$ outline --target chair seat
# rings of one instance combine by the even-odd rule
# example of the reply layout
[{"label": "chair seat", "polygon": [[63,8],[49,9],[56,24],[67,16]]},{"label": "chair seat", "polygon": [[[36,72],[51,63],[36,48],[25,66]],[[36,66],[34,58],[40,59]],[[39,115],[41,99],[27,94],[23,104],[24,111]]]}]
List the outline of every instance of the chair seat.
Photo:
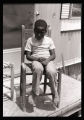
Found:
[{"label": "chair seat", "polygon": [[[33,74],[32,69],[32,63],[25,63],[29,69],[27,70],[26,75],[32,75]],[[43,74],[44,75],[46,75],[46,71],[44,69]]]}]

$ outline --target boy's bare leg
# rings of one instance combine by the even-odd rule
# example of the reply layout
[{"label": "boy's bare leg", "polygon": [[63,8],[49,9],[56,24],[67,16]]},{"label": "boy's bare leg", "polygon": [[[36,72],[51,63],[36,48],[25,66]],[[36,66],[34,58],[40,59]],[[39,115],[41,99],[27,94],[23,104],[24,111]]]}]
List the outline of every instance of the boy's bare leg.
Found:
[{"label": "boy's bare leg", "polygon": [[57,74],[55,66],[53,61],[50,61],[46,67],[47,76],[49,79],[50,84],[51,86],[51,90],[53,94],[53,101],[57,107],[58,101],[59,103],[59,98],[57,90],[57,87],[55,83],[57,82],[57,77],[56,79]]},{"label": "boy's bare leg", "polygon": [[29,101],[34,105],[35,105],[34,98],[39,95],[39,90],[40,82],[42,77],[43,71],[43,67],[41,63],[37,61],[33,61],[32,64],[33,73],[32,86],[32,91],[30,96],[29,97],[30,100]]}]

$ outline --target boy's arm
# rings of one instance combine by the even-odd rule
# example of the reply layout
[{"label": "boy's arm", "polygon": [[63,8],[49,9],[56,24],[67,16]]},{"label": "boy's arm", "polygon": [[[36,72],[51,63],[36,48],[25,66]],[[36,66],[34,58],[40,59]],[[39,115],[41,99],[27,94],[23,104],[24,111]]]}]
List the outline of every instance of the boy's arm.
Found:
[{"label": "boy's arm", "polygon": [[42,63],[43,65],[47,65],[48,63],[56,58],[55,49],[48,50],[50,51],[50,57],[43,61]]},{"label": "boy's arm", "polygon": [[49,62],[55,59],[56,58],[55,49],[51,49],[50,51],[49,49],[50,55],[50,57],[48,59]]},{"label": "boy's arm", "polygon": [[38,61],[38,58],[31,56],[31,52],[30,51],[26,51],[26,56],[27,60],[32,61]]},{"label": "boy's arm", "polygon": [[44,58],[42,57],[36,58],[38,57],[31,56],[31,52],[30,51],[26,51],[26,58],[31,61],[37,61],[41,62],[47,59]]},{"label": "boy's arm", "polygon": [[50,57],[46,59],[44,58],[37,58],[33,56],[31,56],[31,52],[30,51],[26,51],[26,58],[31,61],[38,61],[42,63],[43,65],[47,65],[48,63],[49,62],[55,59],[56,55],[55,54],[55,49],[51,49],[50,52]]}]

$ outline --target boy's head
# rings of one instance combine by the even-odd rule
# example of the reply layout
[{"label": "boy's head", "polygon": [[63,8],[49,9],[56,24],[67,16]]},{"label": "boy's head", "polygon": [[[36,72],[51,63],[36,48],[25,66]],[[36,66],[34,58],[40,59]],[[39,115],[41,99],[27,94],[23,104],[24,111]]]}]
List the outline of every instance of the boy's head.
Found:
[{"label": "boy's head", "polygon": [[45,21],[41,19],[40,19],[36,21],[34,26],[34,30],[35,36],[37,40],[41,40],[44,36],[47,31],[47,25],[46,21]]}]

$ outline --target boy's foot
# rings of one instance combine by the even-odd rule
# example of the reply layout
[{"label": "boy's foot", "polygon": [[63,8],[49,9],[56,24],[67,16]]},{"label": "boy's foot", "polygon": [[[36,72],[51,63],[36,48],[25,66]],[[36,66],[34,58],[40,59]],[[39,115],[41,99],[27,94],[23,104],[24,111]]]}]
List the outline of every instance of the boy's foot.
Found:
[{"label": "boy's foot", "polygon": [[59,100],[59,96],[53,96],[53,101],[56,107],[58,107]]},{"label": "boy's foot", "polygon": [[36,106],[35,101],[35,97],[36,97],[32,91],[31,94],[30,94],[28,99],[29,103],[33,105],[34,106]]}]

